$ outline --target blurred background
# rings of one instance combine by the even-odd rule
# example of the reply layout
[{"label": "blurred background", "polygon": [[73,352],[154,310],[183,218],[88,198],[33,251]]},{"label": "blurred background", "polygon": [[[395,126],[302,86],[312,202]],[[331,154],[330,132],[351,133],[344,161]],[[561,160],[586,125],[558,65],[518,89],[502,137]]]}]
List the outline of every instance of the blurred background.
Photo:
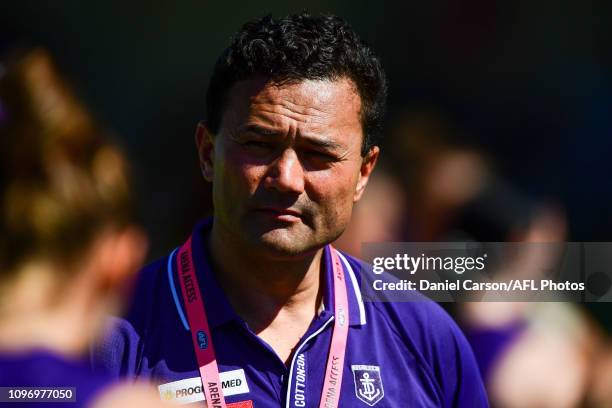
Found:
[{"label": "blurred background", "polygon": [[[46,48],[100,121],[109,125],[132,163],[136,184],[139,217],[150,238],[150,260],[164,255],[187,236],[195,221],[211,213],[210,190],[200,176],[193,139],[196,122],[203,119],[204,95],[212,65],[233,34],[246,20],[271,13],[276,16],[304,10],[337,14],[348,20],[380,56],[391,86],[382,162],[347,233],[337,245],[357,255],[362,241],[414,240],[547,241],[612,241],[612,48],[612,2],[602,1],[451,0],[376,2],[213,2],[185,0],[180,2],[62,1],[44,2],[32,1],[6,2],[0,6],[0,55],[37,46]],[[612,361],[608,338],[612,325],[612,308],[604,303],[567,306],[502,305],[482,311],[475,307],[448,307],[460,320],[473,345],[496,406],[612,406]],[[536,391],[550,386],[556,399]],[[541,382],[518,373],[534,372]],[[544,349],[550,353],[549,359],[538,359]],[[549,371],[538,372],[533,368],[549,365]],[[561,371],[575,374],[561,378]],[[523,376],[529,384],[517,382]],[[532,398],[528,386],[536,389]]]},{"label": "blurred background", "polygon": [[47,48],[84,98],[104,123],[108,123],[119,136],[136,170],[142,219],[152,236],[152,257],[159,256],[186,235],[192,223],[209,209],[208,191],[198,172],[193,140],[195,123],[204,116],[204,93],[213,63],[232,35],[247,19],[271,13],[277,16],[306,9],[312,12],[333,12],[347,19],[380,56],[388,74],[390,86],[387,143],[398,126],[411,127],[414,132],[435,134],[438,139],[478,151],[490,158],[496,172],[524,195],[559,203],[567,215],[569,240],[581,241],[612,240],[611,181],[612,115],[612,3],[605,1],[538,0],[534,1],[437,0],[425,2],[324,2],[290,2],[275,1],[250,3],[192,1],[170,2],[66,1],[41,2],[35,1],[4,2],[0,8],[0,52],[37,45]]}]

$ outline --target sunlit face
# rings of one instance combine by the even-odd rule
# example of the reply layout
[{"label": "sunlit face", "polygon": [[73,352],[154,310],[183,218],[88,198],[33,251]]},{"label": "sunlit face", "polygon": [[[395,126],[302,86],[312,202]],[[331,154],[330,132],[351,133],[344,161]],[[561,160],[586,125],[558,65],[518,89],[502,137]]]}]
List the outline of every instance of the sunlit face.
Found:
[{"label": "sunlit face", "polygon": [[218,134],[211,135],[201,128],[197,137],[203,172],[206,178],[213,183],[213,193],[215,228],[224,239],[237,241],[246,247],[279,257],[291,257],[307,254],[336,239],[348,224],[354,202],[359,200],[378,156],[378,148],[373,148],[365,157],[361,156],[363,133],[360,117],[361,100],[353,84],[348,78],[331,81],[310,80],[280,85],[260,79],[237,82],[230,91]]}]

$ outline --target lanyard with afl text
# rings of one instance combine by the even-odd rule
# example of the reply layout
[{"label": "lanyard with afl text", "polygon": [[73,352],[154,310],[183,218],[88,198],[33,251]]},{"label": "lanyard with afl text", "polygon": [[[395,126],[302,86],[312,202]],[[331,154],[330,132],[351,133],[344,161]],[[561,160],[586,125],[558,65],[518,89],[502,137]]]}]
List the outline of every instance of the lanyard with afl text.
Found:
[{"label": "lanyard with afl text", "polygon": [[[191,236],[180,249],[177,256],[178,272],[195,352],[208,408],[226,408],[219,372],[203,300],[196,275],[192,252],[192,241]],[[333,282],[335,302],[335,315],[333,333],[327,363],[323,389],[321,393],[320,408],[334,408],[338,406],[341,388],[348,331],[349,317],[348,300],[343,268],[334,249],[330,247],[333,269]]]}]

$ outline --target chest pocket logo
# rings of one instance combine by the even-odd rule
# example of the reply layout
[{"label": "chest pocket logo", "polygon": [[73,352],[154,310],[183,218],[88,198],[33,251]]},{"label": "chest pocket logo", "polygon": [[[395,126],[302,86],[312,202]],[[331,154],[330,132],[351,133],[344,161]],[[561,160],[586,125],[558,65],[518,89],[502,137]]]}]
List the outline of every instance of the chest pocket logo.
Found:
[{"label": "chest pocket logo", "polygon": [[384,396],[384,390],[380,373],[380,367],[372,365],[351,365],[354,380],[356,397],[363,402],[370,406],[373,406],[379,402]]}]

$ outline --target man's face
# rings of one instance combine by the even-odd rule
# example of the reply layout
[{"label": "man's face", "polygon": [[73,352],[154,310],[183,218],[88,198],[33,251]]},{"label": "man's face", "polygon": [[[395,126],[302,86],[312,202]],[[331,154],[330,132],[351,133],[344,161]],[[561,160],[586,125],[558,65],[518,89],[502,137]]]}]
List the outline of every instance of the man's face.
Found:
[{"label": "man's face", "polygon": [[205,178],[213,182],[213,194],[215,226],[224,239],[233,240],[254,249],[279,257],[292,257],[306,254],[336,239],[343,231],[349,222],[353,204],[360,198],[378,156],[378,147],[373,148],[365,157],[361,156],[363,133],[360,117],[361,100],[353,84],[348,78],[331,81],[306,80],[299,82],[279,85],[262,79],[237,82],[231,89],[218,134],[214,136],[200,128],[196,137]]}]

